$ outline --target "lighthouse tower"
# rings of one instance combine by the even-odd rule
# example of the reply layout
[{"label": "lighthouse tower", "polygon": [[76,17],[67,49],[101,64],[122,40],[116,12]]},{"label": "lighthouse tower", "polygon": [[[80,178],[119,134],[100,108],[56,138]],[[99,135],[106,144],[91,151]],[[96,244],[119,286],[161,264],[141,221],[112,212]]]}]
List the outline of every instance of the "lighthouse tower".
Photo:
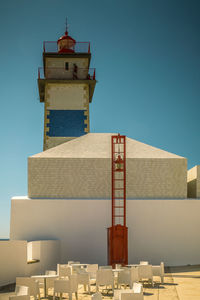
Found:
[{"label": "lighthouse tower", "polygon": [[57,42],[44,42],[43,49],[43,68],[39,68],[38,75],[38,85],[40,98],[40,102],[44,102],[44,144],[43,149],[45,150],[86,134],[90,132],[89,119],[89,103],[91,103],[96,82],[95,77],[95,69],[90,68],[91,53],[90,52],[90,42],[78,42],[68,35],[68,31],[66,30],[65,35],[59,38]]}]

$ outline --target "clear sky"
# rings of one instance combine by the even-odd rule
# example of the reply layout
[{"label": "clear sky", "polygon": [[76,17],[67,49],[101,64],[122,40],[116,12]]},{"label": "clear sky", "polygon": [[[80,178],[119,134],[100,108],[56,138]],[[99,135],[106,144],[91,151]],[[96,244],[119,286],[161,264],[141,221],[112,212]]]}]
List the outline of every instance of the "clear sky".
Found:
[{"label": "clear sky", "polygon": [[78,41],[90,41],[92,56],[91,67],[96,67],[96,73],[98,82],[90,109],[90,118],[91,132],[119,132],[140,141],[165,150],[188,158],[188,169],[200,163],[200,140],[199,136],[200,126],[200,106],[199,102],[200,82],[200,0],[63,0],[5,0],[0,2],[0,35],[1,39],[0,56],[0,99],[1,103],[0,116],[0,131],[1,135],[0,162],[0,238],[9,238],[10,206],[10,198],[14,196],[27,195],[27,157],[42,151],[43,137],[43,122],[44,106],[39,101],[37,85],[37,68],[42,65],[42,41],[55,41],[65,32],[65,18],[68,17],[69,29],[69,34]]}]

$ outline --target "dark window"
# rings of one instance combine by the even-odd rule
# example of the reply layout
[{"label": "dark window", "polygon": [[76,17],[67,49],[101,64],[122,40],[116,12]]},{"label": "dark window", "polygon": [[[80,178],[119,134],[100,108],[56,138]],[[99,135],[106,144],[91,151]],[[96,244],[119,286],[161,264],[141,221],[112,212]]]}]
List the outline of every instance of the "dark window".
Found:
[{"label": "dark window", "polygon": [[65,70],[69,70],[69,63],[67,62],[65,62]]}]

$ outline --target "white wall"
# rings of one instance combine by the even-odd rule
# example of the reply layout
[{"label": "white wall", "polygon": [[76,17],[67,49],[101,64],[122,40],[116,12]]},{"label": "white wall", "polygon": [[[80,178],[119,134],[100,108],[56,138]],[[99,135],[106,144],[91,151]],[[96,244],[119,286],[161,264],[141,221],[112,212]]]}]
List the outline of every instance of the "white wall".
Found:
[{"label": "white wall", "polygon": [[0,286],[8,284],[15,281],[16,276],[22,276],[24,275],[26,271],[27,257],[27,242],[18,240],[19,241],[0,241]]},{"label": "white wall", "polygon": [[[61,262],[65,263],[69,260],[79,260],[82,262],[92,263],[97,262],[103,265],[107,263],[107,232],[106,228],[111,225],[111,200],[85,200],[81,199],[77,200],[39,199],[28,199],[13,198],[11,209],[11,239],[27,239],[31,240],[44,239],[60,239],[61,243]],[[175,265],[198,264],[200,260],[200,232],[199,234],[200,222],[199,214],[200,208],[200,200],[196,199],[174,200],[154,200],[144,199],[137,200],[127,200],[127,219],[129,248],[129,263],[136,263],[140,260],[149,260],[152,264],[157,264],[164,260],[166,265]],[[22,226],[25,222],[26,226]]]},{"label": "white wall", "polygon": [[[16,276],[29,276],[35,274],[40,274],[44,273],[48,269],[52,269],[56,270],[56,265],[60,260],[60,245],[59,241],[36,241],[32,243],[28,243],[24,240],[12,240],[8,241],[0,241],[0,286],[15,282]],[[36,256],[40,261],[36,263],[31,264],[27,264],[27,257],[30,259],[34,258],[34,252],[37,248],[38,253],[40,253],[40,257]],[[27,255],[27,249],[32,251]]]}]

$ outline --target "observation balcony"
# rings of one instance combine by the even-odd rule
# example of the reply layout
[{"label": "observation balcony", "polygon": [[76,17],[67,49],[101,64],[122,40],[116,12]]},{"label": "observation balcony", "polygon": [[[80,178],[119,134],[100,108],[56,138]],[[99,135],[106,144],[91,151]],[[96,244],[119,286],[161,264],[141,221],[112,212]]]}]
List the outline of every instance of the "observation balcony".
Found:
[{"label": "observation balcony", "polygon": [[[76,42],[76,44],[70,47],[71,53],[90,53],[90,42]],[[58,53],[59,49],[56,41],[44,41],[43,44],[43,53]]]},{"label": "observation balcony", "polygon": [[39,69],[38,67],[38,79],[42,79],[67,80],[96,80],[95,75],[95,68],[77,68],[76,72],[74,69],[75,68],[70,68],[67,70],[64,68],[58,68],[54,67],[44,68],[40,67]]}]

